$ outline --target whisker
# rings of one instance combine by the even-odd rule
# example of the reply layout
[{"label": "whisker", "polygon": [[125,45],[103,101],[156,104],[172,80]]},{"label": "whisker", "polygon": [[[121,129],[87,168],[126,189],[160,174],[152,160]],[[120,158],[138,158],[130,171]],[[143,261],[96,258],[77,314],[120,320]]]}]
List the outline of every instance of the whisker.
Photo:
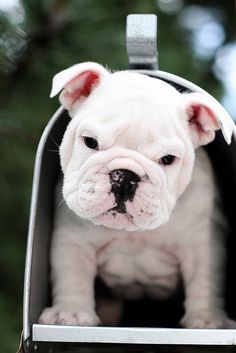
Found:
[{"label": "whisker", "polygon": [[60,148],[60,144],[59,146],[58,144],[50,134],[50,137],[57,147]]},{"label": "whisker", "polygon": [[65,203],[64,197],[59,203],[57,206],[59,208],[63,203],[64,201]]}]

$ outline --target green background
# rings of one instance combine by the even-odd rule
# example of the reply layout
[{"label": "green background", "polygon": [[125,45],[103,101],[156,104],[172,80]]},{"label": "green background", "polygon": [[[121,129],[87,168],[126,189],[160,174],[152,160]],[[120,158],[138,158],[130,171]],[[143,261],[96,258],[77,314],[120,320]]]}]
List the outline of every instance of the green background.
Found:
[{"label": "green background", "polygon": [[[153,13],[158,15],[158,44],[160,69],[174,73],[196,83],[221,100],[226,92],[222,84],[216,63],[219,52],[223,55],[228,43],[236,43],[236,25],[234,1],[228,1],[146,0],[102,0],[23,0],[11,7],[11,1],[0,1],[0,161],[0,307],[0,351],[5,353],[16,352],[22,328],[22,308],[24,265],[33,168],[36,148],[44,127],[59,105],[57,99],[49,100],[52,77],[55,73],[76,63],[84,61],[96,61],[113,69],[127,69],[127,58],[125,44],[125,36],[126,16],[131,13]],[[213,37],[209,36],[209,25],[215,22],[215,33],[213,25]],[[202,42],[198,37],[202,31]]]}]

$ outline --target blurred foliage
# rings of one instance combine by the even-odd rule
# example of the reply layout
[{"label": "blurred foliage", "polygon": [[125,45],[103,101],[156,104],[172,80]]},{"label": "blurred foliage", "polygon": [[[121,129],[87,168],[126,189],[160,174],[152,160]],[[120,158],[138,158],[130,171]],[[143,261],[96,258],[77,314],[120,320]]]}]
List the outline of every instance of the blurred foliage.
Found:
[{"label": "blurred foliage", "polygon": [[180,8],[169,10],[160,5],[171,3],[171,1],[155,0],[140,1],[136,0],[37,0],[22,0],[20,4],[14,1],[15,7],[10,8],[11,1],[5,1],[5,6],[8,2],[8,9],[0,7],[0,107],[1,111],[0,122],[0,221],[1,236],[0,259],[1,282],[0,297],[0,328],[1,352],[8,353],[16,351],[22,327],[22,299],[25,253],[33,167],[37,144],[44,127],[58,106],[57,100],[50,101],[48,97],[51,85],[51,79],[55,73],[78,62],[85,61],[97,61],[113,69],[127,69],[127,59],[125,45],[125,34],[126,16],[131,13],[158,13],[158,42],[160,66],[162,70],[172,72],[198,84],[220,99],[223,90],[212,70],[214,55],[207,58],[197,57],[192,45],[193,36],[190,30],[181,25],[181,12],[191,5],[201,6],[219,17],[219,21],[225,33],[225,37],[221,45],[234,40],[236,36],[234,2],[230,1],[196,0],[176,1]]}]

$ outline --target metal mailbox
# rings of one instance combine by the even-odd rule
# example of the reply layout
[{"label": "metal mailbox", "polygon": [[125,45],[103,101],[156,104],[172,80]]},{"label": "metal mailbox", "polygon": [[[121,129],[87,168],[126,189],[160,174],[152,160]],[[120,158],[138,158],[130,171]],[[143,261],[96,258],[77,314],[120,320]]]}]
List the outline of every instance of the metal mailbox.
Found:
[{"label": "metal mailbox", "polygon": [[[44,131],[39,144],[36,157],[33,183],[25,274],[24,303],[23,338],[22,351],[44,353],[55,352],[138,352],[142,353],[161,352],[236,352],[236,330],[201,330],[179,329],[177,324],[182,312],[182,300],[181,296],[161,304],[156,301],[144,300],[137,302],[126,302],[125,307],[125,313],[119,327],[89,327],[45,325],[38,324],[38,319],[42,309],[50,304],[49,261],[50,237],[53,219],[53,198],[55,181],[60,171],[59,158],[57,153],[53,153],[56,145],[60,145],[63,135],[70,118],[64,109],[59,108],[49,122]],[[236,319],[236,289],[234,273],[236,266],[236,219],[234,206],[236,194],[236,148],[234,140],[229,147],[218,132],[215,141],[206,148],[212,161],[221,188],[224,208],[229,225],[229,231],[227,235],[227,254],[226,289],[225,294],[227,311],[230,317]],[[157,20],[155,15],[129,15],[127,23],[127,49],[129,57],[130,69],[135,70],[147,75],[164,80],[181,91],[190,91],[203,92],[201,88],[190,82],[180,77],[157,69],[156,38],[156,32]],[[219,109],[224,109],[219,103]]]}]

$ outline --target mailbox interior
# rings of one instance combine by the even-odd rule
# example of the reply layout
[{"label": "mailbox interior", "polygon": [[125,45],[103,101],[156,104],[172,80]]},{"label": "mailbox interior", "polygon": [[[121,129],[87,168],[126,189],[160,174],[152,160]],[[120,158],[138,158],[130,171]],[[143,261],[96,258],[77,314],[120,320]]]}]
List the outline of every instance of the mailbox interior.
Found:
[{"label": "mailbox interior", "polygon": [[[43,350],[50,346],[50,342],[68,344],[68,342],[82,344],[86,352],[86,344],[108,344],[116,343],[118,349],[119,344],[125,344],[128,351],[128,344],[149,345],[153,344],[174,346],[187,344],[191,346],[191,341],[195,345],[207,344],[218,345],[231,345],[236,343],[236,330],[212,330],[210,338],[205,341],[203,335],[209,330],[187,330],[178,328],[178,322],[183,313],[182,301],[183,297],[181,293],[176,297],[165,302],[161,302],[145,299],[141,301],[126,302],[124,315],[119,328],[113,328],[112,335],[108,328],[103,328],[103,335],[99,328],[93,328],[92,336],[95,340],[86,342],[86,331],[77,327],[77,331],[72,327],[38,325],[38,318],[44,307],[50,305],[49,255],[51,231],[53,222],[54,196],[54,186],[60,171],[59,157],[57,152],[67,125],[70,120],[66,111],[60,108],[51,119],[42,136],[38,149],[35,166],[27,251],[24,300],[24,340],[27,344],[28,349],[33,351],[34,344],[39,344],[43,342]],[[235,142],[228,146],[223,139],[221,132],[218,132],[215,141],[206,148],[212,161],[221,190],[224,208],[229,224],[229,234],[227,234],[227,253],[226,286],[225,296],[226,300],[226,308],[231,318],[236,319],[236,307],[235,303],[236,289],[234,278],[234,270],[236,263],[234,252],[236,248],[236,239],[235,234],[236,226],[234,204],[236,187],[235,182],[236,173]],[[149,72],[144,73],[163,79],[182,91],[188,90],[199,91],[198,87],[173,75],[159,72]],[[132,327],[141,327],[146,329],[133,331]],[[165,333],[164,338],[158,340],[160,332]],[[123,342],[116,342],[117,337],[123,337]],[[169,329],[166,332],[162,331],[164,327]],[[156,339],[151,335],[156,333]],[[184,333],[183,338],[179,333]],[[225,334],[229,331],[229,337]]]}]

